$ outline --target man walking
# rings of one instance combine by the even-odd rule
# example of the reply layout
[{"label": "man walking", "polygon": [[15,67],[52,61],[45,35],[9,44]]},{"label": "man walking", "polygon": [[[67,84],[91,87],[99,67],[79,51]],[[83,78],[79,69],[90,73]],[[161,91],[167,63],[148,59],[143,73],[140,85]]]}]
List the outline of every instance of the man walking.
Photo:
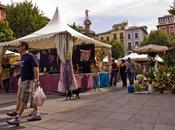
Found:
[{"label": "man walking", "polygon": [[[28,43],[24,41],[21,41],[20,49],[21,53],[21,63],[20,67],[21,83],[20,82],[21,88],[21,95],[20,99],[21,101],[19,109],[19,112],[16,117],[12,119],[7,121],[8,124],[13,125],[18,125],[20,124],[20,120],[26,105],[29,99],[30,95],[33,91],[38,84],[39,86],[39,66],[37,61],[33,54],[28,51],[29,47]],[[29,121],[36,120],[41,120],[40,114],[39,113],[35,104],[33,104],[34,112],[32,116],[28,119]]]},{"label": "man walking", "polygon": [[127,66],[127,72],[130,85],[133,85],[134,84],[135,76],[135,65],[131,60],[129,57],[127,60],[128,61]]}]

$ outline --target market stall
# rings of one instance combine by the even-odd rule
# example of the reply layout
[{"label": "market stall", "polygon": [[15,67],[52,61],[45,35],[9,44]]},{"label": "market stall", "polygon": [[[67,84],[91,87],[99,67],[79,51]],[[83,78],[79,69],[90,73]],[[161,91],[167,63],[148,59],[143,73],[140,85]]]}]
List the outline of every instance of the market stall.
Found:
[{"label": "market stall", "polygon": [[[130,54],[122,58],[122,59],[127,60],[129,57],[131,60],[138,61],[148,61],[149,59],[148,54],[142,54],[134,53],[130,53]],[[163,62],[163,59],[158,55],[157,55],[154,57],[155,61],[162,62]]]},{"label": "market stall", "polygon": [[[88,37],[74,30],[65,23],[59,13],[58,8],[57,8],[53,17],[49,23],[44,27],[41,29],[33,33],[21,38],[12,41],[6,42],[0,44],[0,56],[1,54],[0,60],[0,64],[1,62],[5,52],[4,51],[9,48],[16,48],[20,45],[20,41],[24,41],[28,42],[31,49],[37,49],[41,50],[48,49],[56,48],[56,50],[61,62],[60,69],[60,74],[55,76],[49,75],[41,75],[41,85],[46,91],[52,91],[47,88],[54,88],[53,91],[66,92],[65,91],[65,86],[67,85],[66,78],[68,78],[69,77],[64,77],[66,72],[64,72],[64,68],[66,67],[70,68],[70,74],[67,76],[70,76],[72,81],[69,82],[71,82],[71,86],[77,87],[81,87],[85,88],[88,87],[92,88],[93,86],[93,80],[91,80],[91,76],[87,76],[92,74],[77,74],[75,77],[74,73],[72,60],[73,46],[79,45],[92,44],[94,45],[95,49],[101,48],[105,54],[110,54],[111,45],[106,44],[96,40]],[[89,86],[80,84],[80,78],[82,83],[91,81]],[[50,85],[50,82],[47,84],[43,82],[50,81],[48,78],[53,79],[53,85]],[[42,80],[42,79],[47,78],[46,80]],[[87,75],[85,76],[82,75]]]}]

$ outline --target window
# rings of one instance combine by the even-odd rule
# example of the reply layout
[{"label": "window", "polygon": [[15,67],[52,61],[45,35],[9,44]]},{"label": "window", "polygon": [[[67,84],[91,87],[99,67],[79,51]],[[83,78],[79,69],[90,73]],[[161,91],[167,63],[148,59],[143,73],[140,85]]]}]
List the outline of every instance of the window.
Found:
[{"label": "window", "polygon": [[128,42],[128,50],[131,50],[132,49],[131,42]]},{"label": "window", "polygon": [[105,40],[103,39],[105,38],[101,37],[101,41]]},{"label": "window", "polygon": [[135,48],[139,47],[139,42],[137,40],[135,43]]},{"label": "window", "polygon": [[120,28],[123,30],[126,28],[123,26]]},{"label": "window", "polygon": [[117,28],[116,26],[115,31],[118,31],[118,27]]},{"label": "window", "polygon": [[109,41],[109,36],[108,37],[107,35],[106,40]]},{"label": "window", "polygon": [[123,33],[120,33],[120,38],[122,41],[123,37]]},{"label": "window", "polygon": [[115,34],[113,34],[113,39],[116,40],[117,40],[117,35]]},{"label": "window", "polygon": [[129,33],[128,35],[128,39],[131,39],[131,35]]},{"label": "window", "polygon": [[169,32],[171,32],[169,33],[174,32],[174,27],[172,25],[170,28],[169,26]]},{"label": "window", "polygon": [[138,38],[138,33],[135,33],[135,38]]}]

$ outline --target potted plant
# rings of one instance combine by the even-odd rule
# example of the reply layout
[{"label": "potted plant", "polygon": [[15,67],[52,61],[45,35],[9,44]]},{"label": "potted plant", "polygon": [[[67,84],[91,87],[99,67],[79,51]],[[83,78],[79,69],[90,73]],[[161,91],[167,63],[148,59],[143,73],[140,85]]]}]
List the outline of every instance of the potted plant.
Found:
[{"label": "potted plant", "polygon": [[167,80],[169,83],[169,85],[168,85],[173,95],[174,93],[175,95],[175,67],[174,66],[170,66],[172,67],[169,67],[169,72],[167,76],[168,77]]},{"label": "potted plant", "polygon": [[147,57],[149,57],[149,61],[147,63],[148,70],[149,72],[148,78],[148,82],[151,86],[155,78],[154,71],[155,73],[155,63],[154,56],[150,55]]},{"label": "potted plant", "polygon": [[156,75],[155,79],[157,83],[159,90],[160,94],[163,94],[164,92],[165,85],[167,84],[167,67],[160,67],[156,73]]},{"label": "potted plant", "polygon": [[135,85],[135,92],[141,92],[142,90],[142,85],[140,83],[136,82]]}]

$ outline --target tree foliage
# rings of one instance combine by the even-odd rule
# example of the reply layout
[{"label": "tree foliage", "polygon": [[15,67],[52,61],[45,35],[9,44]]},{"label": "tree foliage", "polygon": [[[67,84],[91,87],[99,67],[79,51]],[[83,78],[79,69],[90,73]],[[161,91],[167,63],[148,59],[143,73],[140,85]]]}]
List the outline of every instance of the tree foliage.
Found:
[{"label": "tree foliage", "polygon": [[124,44],[122,42],[114,40],[113,40],[109,42],[106,42],[111,45],[112,45],[112,57],[116,59],[120,58],[124,56]]},{"label": "tree foliage", "polygon": [[174,39],[173,41],[174,38],[173,37],[167,34],[167,33],[160,30],[154,30],[156,31],[151,31],[150,34],[145,37],[143,42],[141,44],[142,46],[152,44],[160,45],[167,46],[172,46],[173,44]]},{"label": "tree foliage", "polygon": [[175,15],[175,1],[173,1],[173,5],[169,7],[171,8],[167,11],[171,14],[174,15]]},{"label": "tree foliage", "polygon": [[0,42],[2,42],[9,41],[14,39],[13,34],[13,32],[9,26],[9,23],[7,21],[3,20],[4,21],[0,21]]},{"label": "tree foliage", "polygon": [[47,18],[43,15],[42,11],[39,10],[37,6],[32,4],[32,2],[25,1],[23,2],[10,5],[7,6],[6,11],[6,18],[9,23],[10,26],[13,31],[16,38],[18,38],[24,36],[33,32],[40,29],[48,23],[48,18]]}]

